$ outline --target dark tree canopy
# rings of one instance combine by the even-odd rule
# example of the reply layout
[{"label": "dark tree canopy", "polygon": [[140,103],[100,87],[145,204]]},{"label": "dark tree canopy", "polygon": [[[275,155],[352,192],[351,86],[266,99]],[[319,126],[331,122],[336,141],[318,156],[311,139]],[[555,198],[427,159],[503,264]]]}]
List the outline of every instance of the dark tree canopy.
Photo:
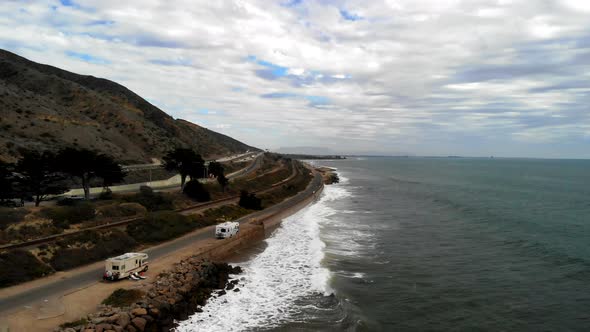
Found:
[{"label": "dark tree canopy", "polygon": [[210,200],[210,194],[202,184],[198,180],[194,179],[188,182],[184,188],[183,191],[187,196],[199,202],[205,202]]},{"label": "dark tree canopy", "polygon": [[15,188],[14,189],[15,183],[15,178],[13,173],[14,165],[6,163],[0,161],[0,200],[10,199],[16,197]]},{"label": "dark tree canopy", "polygon": [[222,191],[225,191],[225,189],[229,183],[229,181],[225,176],[224,174],[219,174],[221,175],[217,176],[217,181],[222,188]]},{"label": "dark tree canopy", "polygon": [[219,177],[220,175],[224,175],[224,168],[221,163],[214,161],[213,161],[209,163],[208,168],[208,173],[216,177]]},{"label": "dark tree canopy", "polygon": [[126,175],[126,173],[121,167],[115,160],[108,156],[104,155],[99,155],[97,159],[97,163],[99,167],[96,173],[97,177],[101,178],[103,181],[103,187],[107,188],[112,185],[123,181]]},{"label": "dark tree canopy", "polygon": [[61,172],[55,154],[46,151],[42,153],[34,151],[29,151],[23,153],[15,168],[20,196],[33,196],[35,199],[35,205],[38,206],[41,201],[48,195],[56,195],[64,193],[68,188],[65,183],[65,177]]},{"label": "dark tree canopy", "polygon": [[248,193],[248,191],[242,190],[240,196],[239,205],[247,209],[256,210],[262,210],[261,199],[257,197],[254,193]]},{"label": "dark tree canopy", "polygon": [[58,155],[60,169],[64,172],[80,179],[83,187],[85,198],[89,200],[90,188],[90,179],[97,177],[103,179],[103,185],[106,187],[122,180],[125,175],[120,166],[109,156],[91,150],[83,149],[66,148],[60,151]]},{"label": "dark tree canopy", "polygon": [[163,157],[165,169],[169,171],[177,171],[181,176],[181,188],[184,188],[185,181],[187,176],[192,179],[196,179],[205,177],[205,170],[204,161],[201,156],[191,149],[183,148],[177,148],[169,152]]}]

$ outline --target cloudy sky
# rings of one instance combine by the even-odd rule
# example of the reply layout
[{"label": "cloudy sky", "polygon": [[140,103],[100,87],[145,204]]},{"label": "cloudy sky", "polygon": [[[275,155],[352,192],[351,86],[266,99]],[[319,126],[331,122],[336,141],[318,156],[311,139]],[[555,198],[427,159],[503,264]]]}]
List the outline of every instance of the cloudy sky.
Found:
[{"label": "cloudy sky", "polygon": [[590,0],[470,0],[383,0],[377,1],[293,0],[211,1],[177,0],[81,0],[29,1],[3,0],[0,9],[0,47],[37,61],[80,73],[103,77],[121,83],[173,116],[183,118],[262,148],[299,147],[319,147],[339,153],[551,157],[590,157]]}]

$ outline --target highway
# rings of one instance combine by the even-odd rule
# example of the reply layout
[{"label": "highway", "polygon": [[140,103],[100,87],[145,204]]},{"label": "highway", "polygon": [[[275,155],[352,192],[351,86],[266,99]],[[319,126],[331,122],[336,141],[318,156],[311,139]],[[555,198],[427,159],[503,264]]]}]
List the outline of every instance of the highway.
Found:
[{"label": "highway", "polygon": [[[143,219],[140,217],[133,217],[108,223],[86,228],[76,231],[51,235],[44,237],[19,243],[15,243],[0,245],[0,250],[13,249],[19,248],[23,249],[38,245],[42,243],[50,242],[62,238],[76,235],[89,230],[97,230],[123,226],[132,222]],[[185,215],[194,214],[196,212],[229,204],[237,203],[239,199],[239,195],[229,197],[207,202],[195,204],[185,208],[174,210]],[[291,180],[298,174],[295,166],[291,175],[286,179],[274,184],[269,188],[255,191],[252,193],[265,193],[275,189],[275,187]],[[257,158],[243,173],[233,176],[234,179],[241,176],[245,176],[254,171],[260,166],[261,158]]]},{"label": "highway", "polygon": [[[137,192],[141,186],[147,185],[151,187],[155,190],[165,190],[180,187],[181,179],[180,175],[175,175],[169,179],[129,184],[113,186],[108,187],[113,193],[122,193]],[[243,169],[227,175],[227,179],[231,179],[247,175],[256,170],[261,164],[263,154],[259,153],[254,161],[247,167]],[[82,197],[84,194],[82,187],[81,188],[73,189],[59,196],[69,197],[70,196],[78,196]],[[102,187],[92,187],[90,190],[90,196],[95,197],[101,194],[105,188]],[[151,168],[158,168],[162,166],[151,164]],[[207,181],[207,178],[202,180]]]},{"label": "highway", "polygon": [[[99,281],[104,270],[103,266],[99,264],[92,264],[97,266],[82,272],[66,279],[60,279],[42,286],[0,299],[0,313],[3,314],[18,310],[24,306],[36,303],[49,298],[53,298],[61,296]],[[154,246],[143,251],[149,254],[150,262],[169,255],[181,249],[198,241],[209,239],[214,235],[214,226],[210,226],[190,233],[180,238]],[[308,198],[321,188],[323,184],[322,178],[320,174],[316,173],[314,178],[305,190],[290,198],[267,209],[248,215],[237,220],[241,223],[245,223],[249,221],[253,218],[260,220],[270,217],[282,211],[293,207]]]}]

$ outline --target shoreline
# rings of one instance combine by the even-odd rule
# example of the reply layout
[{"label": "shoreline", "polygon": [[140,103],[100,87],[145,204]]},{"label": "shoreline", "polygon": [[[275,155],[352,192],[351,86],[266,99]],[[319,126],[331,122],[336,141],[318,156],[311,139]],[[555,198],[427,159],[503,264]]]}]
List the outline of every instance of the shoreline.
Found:
[{"label": "shoreline", "polygon": [[[315,175],[306,189],[291,197],[265,210],[259,211],[238,219],[243,226],[239,236],[234,239],[221,241],[210,238],[183,246],[171,253],[158,258],[150,265],[149,278],[144,281],[136,282],[128,280],[124,280],[114,283],[105,283],[97,281],[79,289],[75,289],[57,297],[45,299],[43,303],[38,303],[9,312],[0,317],[0,329],[9,327],[11,331],[51,331],[58,326],[63,323],[77,320],[82,317],[97,311],[99,303],[117,288],[138,289],[144,288],[151,284],[157,274],[172,267],[178,262],[189,257],[225,262],[232,257],[239,257],[244,249],[251,248],[260,243],[271,234],[285,218],[304,208],[317,199],[321,193],[324,185],[322,179],[315,170],[311,170]],[[39,287],[53,280],[66,279],[71,275],[84,270],[91,271],[97,267],[102,267],[102,261],[57,275],[50,276],[51,280],[42,279],[19,285],[14,289],[0,291],[0,295],[15,295],[19,289],[30,289],[36,283]],[[212,226],[194,231],[170,242],[180,243],[190,240],[191,235],[212,233]],[[164,245],[171,245],[166,243],[146,249],[152,251]]]}]

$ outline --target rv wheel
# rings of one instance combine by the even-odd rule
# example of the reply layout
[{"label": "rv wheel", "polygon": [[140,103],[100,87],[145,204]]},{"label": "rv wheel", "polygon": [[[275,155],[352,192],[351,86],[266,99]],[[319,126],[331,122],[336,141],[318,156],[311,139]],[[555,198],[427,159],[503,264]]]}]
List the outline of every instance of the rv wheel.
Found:
[{"label": "rv wheel", "polygon": [[143,268],[143,272],[146,272],[148,270],[148,266],[145,266],[144,270]]}]

